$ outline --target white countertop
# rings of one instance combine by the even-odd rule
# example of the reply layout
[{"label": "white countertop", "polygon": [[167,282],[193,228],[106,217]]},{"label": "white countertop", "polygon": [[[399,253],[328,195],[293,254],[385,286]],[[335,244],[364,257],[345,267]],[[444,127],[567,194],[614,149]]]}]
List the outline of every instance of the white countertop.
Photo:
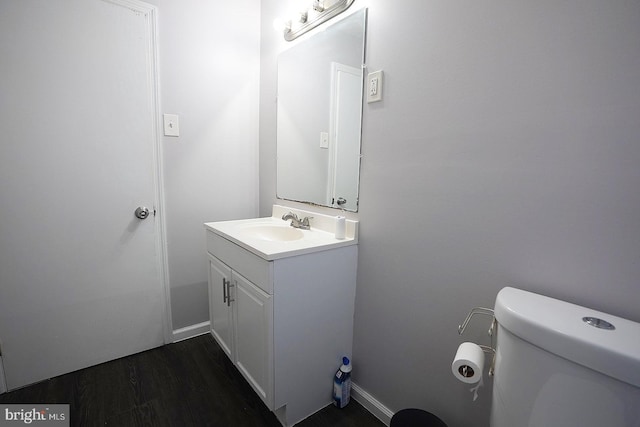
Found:
[{"label": "white countertop", "polygon": [[[209,222],[204,224],[206,229],[240,246],[266,260],[272,260],[358,244],[358,221],[346,220],[346,231],[344,239],[336,239],[334,234],[335,224],[335,217],[303,210],[274,205],[272,217],[267,217],[227,221]],[[283,214],[293,212],[301,218],[312,217],[310,221],[311,229],[307,230],[296,229],[302,233],[302,237],[295,240],[269,240],[258,237],[251,232],[252,228],[261,226],[291,228],[290,221],[281,220]]]}]

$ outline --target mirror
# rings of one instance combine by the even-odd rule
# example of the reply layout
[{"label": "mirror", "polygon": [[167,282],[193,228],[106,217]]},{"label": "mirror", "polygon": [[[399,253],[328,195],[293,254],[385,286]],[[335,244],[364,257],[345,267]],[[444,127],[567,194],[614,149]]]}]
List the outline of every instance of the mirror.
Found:
[{"label": "mirror", "polygon": [[364,47],[366,20],[366,9],[362,9],[281,53],[278,58],[277,137],[277,198],[357,211],[358,207],[361,129]]}]

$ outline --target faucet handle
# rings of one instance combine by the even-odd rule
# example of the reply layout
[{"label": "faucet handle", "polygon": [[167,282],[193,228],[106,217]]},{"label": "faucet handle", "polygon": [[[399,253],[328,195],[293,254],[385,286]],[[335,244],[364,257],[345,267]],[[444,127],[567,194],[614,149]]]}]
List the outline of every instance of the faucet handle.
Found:
[{"label": "faucet handle", "polygon": [[309,222],[310,219],[313,219],[313,217],[304,217],[302,221],[301,222],[304,226],[308,226],[310,225]]}]

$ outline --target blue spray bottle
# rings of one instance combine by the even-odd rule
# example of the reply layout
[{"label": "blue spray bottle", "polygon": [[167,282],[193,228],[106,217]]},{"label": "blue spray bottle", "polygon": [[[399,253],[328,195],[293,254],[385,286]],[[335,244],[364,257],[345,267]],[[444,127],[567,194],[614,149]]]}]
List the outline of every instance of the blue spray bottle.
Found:
[{"label": "blue spray bottle", "polygon": [[342,357],[343,364],[337,371],[334,377],[333,400],[334,405],[340,408],[344,407],[350,402],[351,379],[351,373],[352,367],[348,357]]}]

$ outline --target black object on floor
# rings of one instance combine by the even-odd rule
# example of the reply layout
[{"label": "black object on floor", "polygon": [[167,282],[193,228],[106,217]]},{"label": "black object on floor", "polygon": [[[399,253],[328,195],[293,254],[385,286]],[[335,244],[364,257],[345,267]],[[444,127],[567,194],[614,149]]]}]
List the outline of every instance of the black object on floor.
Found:
[{"label": "black object on floor", "polygon": [[419,409],[404,409],[397,412],[392,418],[390,423],[390,427],[447,427],[447,425],[440,419],[436,416],[426,411]]}]

